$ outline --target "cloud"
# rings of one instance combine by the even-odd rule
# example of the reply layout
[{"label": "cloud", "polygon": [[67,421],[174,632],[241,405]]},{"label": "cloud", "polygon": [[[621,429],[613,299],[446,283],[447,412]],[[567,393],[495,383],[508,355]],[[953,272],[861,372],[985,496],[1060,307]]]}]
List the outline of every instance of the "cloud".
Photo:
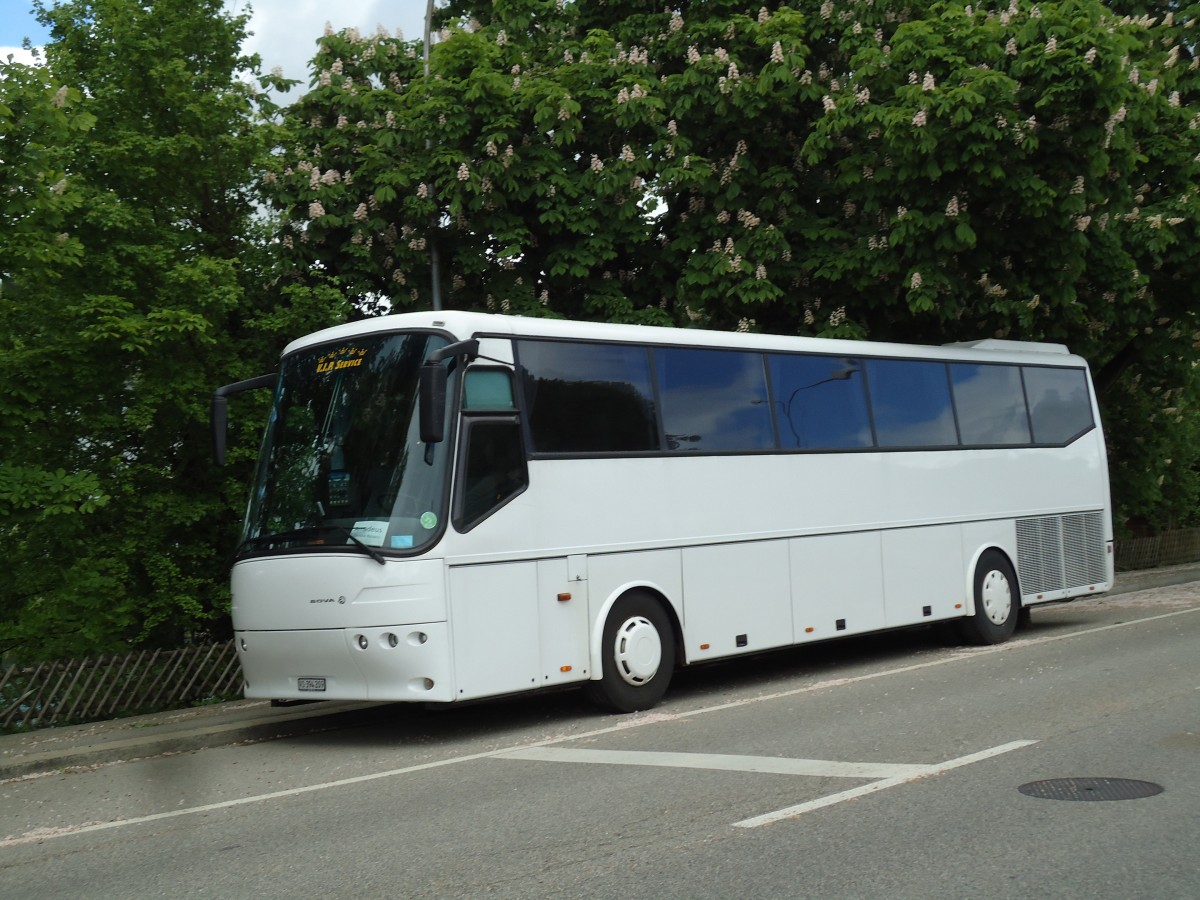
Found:
[{"label": "cloud", "polygon": [[[250,18],[247,28],[252,33],[243,46],[243,52],[260,54],[264,73],[279,67],[286,77],[300,80],[302,87],[309,83],[308,63],[315,54],[317,40],[323,35],[327,22],[337,31],[353,27],[365,35],[373,34],[381,25],[392,36],[399,28],[407,40],[419,40],[422,36],[428,0],[339,0],[332,4],[325,0],[227,0],[224,11],[235,15],[250,10]],[[30,53],[19,46],[21,39],[28,35],[33,41],[45,41],[46,31],[30,16],[19,19],[7,15],[8,8],[24,6],[27,0],[0,0],[4,5],[4,15],[0,15],[0,40],[10,45],[0,47],[0,60],[6,60],[10,53],[17,62],[33,62]]]},{"label": "cloud", "polygon": [[[365,35],[373,34],[380,26],[393,36],[399,28],[407,40],[421,39],[427,0],[340,0],[335,5],[323,0],[250,0],[252,13],[248,28],[253,33],[243,47],[246,52],[260,54],[264,73],[280,67],[285,77],[296,79],[306,86],[310,76],[308,64],[316,51],[316,41],[323,35],[327,21],[337,31],[353,27]],[[242,11],[247,4],[233,0],[226,5],[230,12]]]},{"label": "cloud", "polygon": [[41,62],[34,57],[32,52],[21,47],[17,46],[0,46],[0,61],[8,62],[10,59],[14,62],[29,65]]}]

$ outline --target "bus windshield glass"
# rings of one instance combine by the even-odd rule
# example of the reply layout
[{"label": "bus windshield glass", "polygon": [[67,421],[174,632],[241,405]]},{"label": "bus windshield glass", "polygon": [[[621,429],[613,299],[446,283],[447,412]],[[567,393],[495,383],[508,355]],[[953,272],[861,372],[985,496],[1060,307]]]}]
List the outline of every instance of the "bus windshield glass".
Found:
[{"label": "bus windshield glass", "polygon": [[305,349],[284,359],[248,510],[240,553],[332,549],[366,553],[382,562],[384,553],[409,553],[423,549],[435,539],[446,516],[446,445],[424,445],[419,439],[418,370],[429,353],[448,343],[442,336],[419,333],[371,335]]}]

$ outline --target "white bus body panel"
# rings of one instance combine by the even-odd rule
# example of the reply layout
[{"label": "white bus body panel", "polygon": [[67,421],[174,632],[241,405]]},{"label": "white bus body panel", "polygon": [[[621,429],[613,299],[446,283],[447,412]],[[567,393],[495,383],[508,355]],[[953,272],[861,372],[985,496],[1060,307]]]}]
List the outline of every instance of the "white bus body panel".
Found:
[{"label": "white bus body panel", "polygon": [[[309,556],[277,556],[238,562],[232,572],[234,638],[245,678],[247,697],[278,698],[449,701],[455,699],[450,638],[446,620],[444,568],[440,560],[391,562],[383,566],[364,555],[316,554]],[[305,691],[299,688],[299,679],[323,679],[324,691]],[[278,630],[278,622],[289,622],[288,630]]]},{"label": "white bus body panel", "polygon": [[493,696],[588,679],[590,675],[588,639],[588,583],[582,569],[583,557],[450,567],[451,625],[456,654],[457,700]]},{"label": "white bus body panel", "polygon": [[[973,613],[973,566],[984,550],[995,546],[1017,563],[1016,520],[1095,508],[1099,482],[1105,478],[1094,431],[1069,448],[743,456],[733,471],[726,457],[532,460],[529,489],[468,533],[454,536],[455,564],[481,570],[469,593],[482,595],[458,605],[458,585],[452,585],[453,622],[473,603],[514,603],[505,620],[521,621],[521,601],[487,586],[491,560],[587,556],[593,677],[597,671],[600,636],[608,606],[629,588],[647,588],[667,600],[683,632],[684,658],[689,662],[820,639],[959,617]],[[1106,588],[1111,584],[1111,559],[1101,579],[1051,596],[1025,598],[1028,604]],[[547,681],[546,672],[537,675],[532,649],[523,671],[508,687]],[[1040,482],[1031,484],[1021,453],[1039,455]],[[494,626],[479,626],[481,650]],[[531,567],[523,582],[527,591],[538,581]],[[524,630],[539,620],[531,609],[525,612]]]}]

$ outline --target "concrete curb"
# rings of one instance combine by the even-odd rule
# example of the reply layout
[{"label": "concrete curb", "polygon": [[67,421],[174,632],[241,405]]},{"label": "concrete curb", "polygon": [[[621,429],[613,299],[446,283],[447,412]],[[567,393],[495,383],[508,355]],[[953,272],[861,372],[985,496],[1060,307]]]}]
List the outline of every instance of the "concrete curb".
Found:
[{"label": "concrete curb", "polygon": [[1123,572],[1116,573],[1114,587],[1107,593],[1117,594],[1188,583],[1200,580],[1200,562],[1192,563],[1146,570]]},{"label": "concrete curb", "polygon": [[248,701],[242,700],[195,709],[170,711],[121,719],[0,736],[0,781],[142,758],[301,735],[349,727],[366,718],[366,712],[381,704],[328,701],[298,706],[272,707],[268,701]]}]

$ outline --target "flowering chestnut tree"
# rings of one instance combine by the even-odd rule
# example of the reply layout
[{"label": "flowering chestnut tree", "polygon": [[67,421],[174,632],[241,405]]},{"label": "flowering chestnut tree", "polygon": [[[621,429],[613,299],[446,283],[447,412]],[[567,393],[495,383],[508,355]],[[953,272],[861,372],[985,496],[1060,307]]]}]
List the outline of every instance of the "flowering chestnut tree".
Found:
[{"label": "flowering chestnut tree", "polygon": [[1182,422],[1139,450],[1114,432],[1116,483],[1143,506],[1168,507],[1195,478],[1196,453],[1182,436],[1195,417],[1193,368],[1200,334],[1194,294],[1200,140],[1194,5],[1012,0],[923,4],[869,0],[802,0],[794,3],[682,2],[656,7],[630,0],[593,4],[533,0],[453,1],[440,12],[440,35],[425,64],[422,44],[389,34],[327,33],[319,43],[311,90],[289,110],[289,139],[266,178],[266,190],[288,219],[280,237],[297,277],[335,284],[365,312],[429,306],[435,264],[445,306],[603,319],[935,342],[992,336],[1064,342],[1090,358],[1114,423],[1148,398]]}]

